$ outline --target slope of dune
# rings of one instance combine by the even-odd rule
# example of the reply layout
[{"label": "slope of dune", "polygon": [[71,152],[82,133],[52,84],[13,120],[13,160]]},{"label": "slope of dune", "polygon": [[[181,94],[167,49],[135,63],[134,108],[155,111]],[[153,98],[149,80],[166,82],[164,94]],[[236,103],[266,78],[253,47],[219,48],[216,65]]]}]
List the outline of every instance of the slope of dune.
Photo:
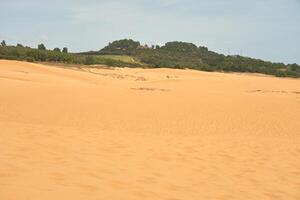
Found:
[{"label": "slope of dune", "polygon": [[300,198],[300,80],[240,74],[209,73],[190,70],[159,69],[99,68],[63,68],[23,62],[0,60],[0,200],[51,200],[55,199],[90,200],[108,199],[117,200],[163,199],[167,200],[232,199],[275,199],[296,200]]}]

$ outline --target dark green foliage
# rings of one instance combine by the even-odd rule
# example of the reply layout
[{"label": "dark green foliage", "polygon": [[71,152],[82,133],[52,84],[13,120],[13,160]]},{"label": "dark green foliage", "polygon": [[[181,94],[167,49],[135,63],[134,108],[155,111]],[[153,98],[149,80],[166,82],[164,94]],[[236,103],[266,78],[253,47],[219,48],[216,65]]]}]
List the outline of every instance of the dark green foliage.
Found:
[{"label": "dark green foliage", "polygon": [[103,54],[110,55],[110,54],[119,55],[129,55],[136,51],[139,46],[140,46],[140,42],[134,41],[130,39],[125,39],[121,40],[115,41],[111,43],[109,43],[109,45],[105,47],[100,51],[102,55]]},{"label": "dark green foliage", "polygon": [[0,47],[0,57],[3,59],[22,60],[31,61],[29,62],[38,61],[57,62],[74,63],[83,64],[85,59],[81,57],[83,56],[79,56],[74,54],[67,54],[56,51],[44,50],[33,49],[28,47],[19,47],[7,46],[5,47]]},{"label": "dark green foliage", "polygon": [[100,56],[94,55],[83,55],[71,53],[68,53],[57,51],[33,49],[28,47],[0,46],[0,59],[19,60],[24,60],[30,62],[38,61],[47,62],[57,62],[73,64],[84,64],[88,65],[99,64],[122,67],[133,67],[140,66],[139,64],[126,62],[117,60],[112,58],[104,58]]},{"label": "dark green foliage", "polygon": [[[126,55],[130,55],[134,57],[138,60],[153,67],[187,68],[199,70],[210,71],[237,72],[262,73],[282,77],[300,77],[300,68],[298,64],[286,65],[282,63],[273,63],[251,58],[239,56],[227,56],[210,51],[209,51],[207,47],[198,47],[192,43],[178,42],[169,42],[162,46],[161,47],[157,45],[156,48],[139,48],[139,42],[135,42],[132,40],[120,40],[110,44],[98,52],[90,52],[91,55],[96,54]],[[118,44],[128,44],[124,46]],[[128,48],[129,45],[132,48]]]},{"label": "dark green foliage", "polygon": [[61,52],[60,48],[54,48],[53,51],[60,52]]},{"label": "dark green foliage", "polygon": [[[210,71],[235,72],[241,72],[260,73],[272,75],[280,77],[300,77],[300,66],[296,64],[292,64],[286,65],[282,63],[273,63],[251,58],[239,56],[227,56],[210,51],[205,47],[198,47],[192,43],[176,42],[169,42],[162,46],[161,47],[157,45],[155,48],[148,48],[145,46],[141,46],[139,42],[125,39],[113,42],[106,47],[99,51],[93,51],[79,54],[69,53],[67,47],[63,48],[62,52],[57,47],[53,51],[47,50],[43,44],[38,45],[38,49],[34,49],[29,47],[24,47],[18,43],[17,47],[11,46],[6,46],[5,41],[1,43],[0,50],[0,59],[23,60],[31,62],[39,61],[46,62],[56,62],[91,65],[104,64],[109,66],[128,67],[158,67],[181,68],[179,69],[189,68],[197,70]],[[108,55],[129,55],[132,59],[138,62],[132,62],[128,60],[115,59],[114,56],[106,56]]]},{"label": "dark green foliage", "polygon": [[25,47],[21,44],[19,43],[15,46],[20,47]]},{"label": "dark green foliage", "polygon": [[198,50],[197,46],[191,43],[180,42],[174,41],[176,42],[169,42],[165,44],[166,45],[162,47],[162,49],[167,50],[173,52],[185,52],[183,53],[187,52],[188,53],[197,52]]},{"label": "dark green foliage", "polygon": [[35,61],[33,57],[26,57],[26,61],[30,62],[34,62]]},{"label": "dark green foliage", "polygon": [[298,65],[296,63],[288,65],[288,68],[292,71],[300,71],[300,69],[299,65]]},{"label": "dark green foliage", "polygon": [[68,50],[65,46],[62,51],[64,53],[68,53]]},{"label": "dark green foliage", "polygon": [[44,44],[39,44],[38,47],[39,50],[46,50],[46,48]]},{"label": "dark green foliage", "polygon": [[6,44],[5,40],[2,40],[1,45],[1,46],[5,47],[3,46],[6,46]]},{"label": "dark green foliage", "polygon": [[86,58],[85,56],[85,60],[84,64],[86,65],[90,65],[95,64],[95,60],[93,56],[87,56]]}]

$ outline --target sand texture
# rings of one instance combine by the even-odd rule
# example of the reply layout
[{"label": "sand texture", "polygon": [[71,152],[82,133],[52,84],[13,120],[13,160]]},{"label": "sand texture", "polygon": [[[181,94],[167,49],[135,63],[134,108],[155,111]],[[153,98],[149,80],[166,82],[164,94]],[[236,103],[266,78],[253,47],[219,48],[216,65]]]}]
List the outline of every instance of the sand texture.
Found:
[{"label": "sand texture", "polygon": [[66,68],[22,62],[0,60],[0,200],[139,200],[143,199],[164,200],[194,200],[267,199],[300,200],[300,79],[277,78],[258,75],[211,73],[189,70],[162,69],[92,68]]}]

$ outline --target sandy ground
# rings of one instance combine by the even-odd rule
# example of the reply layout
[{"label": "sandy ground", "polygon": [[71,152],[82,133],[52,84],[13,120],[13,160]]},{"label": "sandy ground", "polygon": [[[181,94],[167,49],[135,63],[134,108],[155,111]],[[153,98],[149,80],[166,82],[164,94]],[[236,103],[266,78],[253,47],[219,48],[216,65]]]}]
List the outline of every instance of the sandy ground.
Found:
[{"label": "sandy ground", "polygon": [[300,200],[300,80],[249,75],[210,73],[188,70],[156,69],[94,69],[90,68],[76,69],[68,69],[21,62],[0,60],[0,200],[51,200],[55,199],[72,200],[129,200],[152,199],[158,200],[245,199],[269,199]]}]

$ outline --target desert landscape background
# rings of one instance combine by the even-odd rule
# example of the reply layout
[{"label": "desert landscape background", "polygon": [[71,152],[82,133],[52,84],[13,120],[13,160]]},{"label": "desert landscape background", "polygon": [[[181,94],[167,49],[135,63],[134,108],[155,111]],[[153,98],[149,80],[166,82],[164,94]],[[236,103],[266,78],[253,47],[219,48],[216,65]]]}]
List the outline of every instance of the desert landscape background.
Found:
[{"label": "desert landscape background", "polygon": [[279,199],[300,200],[300,79],[278,78],[260,75],[213,73],[190,70],[166,69],[110,68],[89,66],[85,67],[58,67],[24,62],[0,60],[0,200],[19,200],[86,199],[90,200],[109,199],[164,199],[168,200],[215,199]]}]

